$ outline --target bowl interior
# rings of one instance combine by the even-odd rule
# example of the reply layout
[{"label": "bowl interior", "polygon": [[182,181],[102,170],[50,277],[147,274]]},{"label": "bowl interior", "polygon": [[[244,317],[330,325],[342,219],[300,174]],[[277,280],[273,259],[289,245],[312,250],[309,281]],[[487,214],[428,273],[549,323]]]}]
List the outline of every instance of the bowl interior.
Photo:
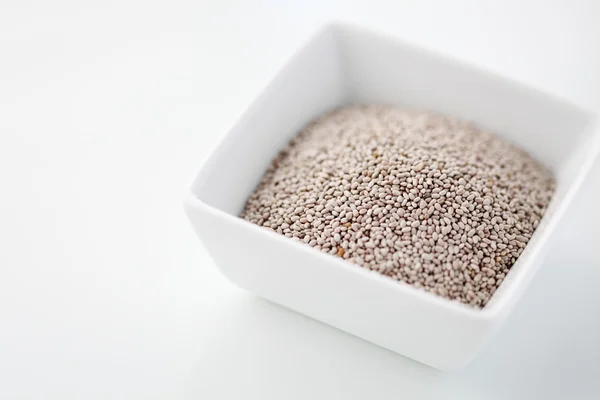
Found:
[{"label": "bowl interior", "polygon": [[556,172],[577,146],[575,138],[583,134],[590,121],[590,115],[578,108],[520,84],[443,56],[356,27],[342,26],[337,29],[346,85],[347,101],[354,103],[385,103],[433,110],[475,123],[497,134],[527,150],[531,155]]},{"label": "bowl interior", "polygon": [[598,144],[593,115],[570,104],[506,79],[450,59],[353,26],[331,25],[321,31],[306,44],[281,71],[229,132],[208,159],[194,182],[192,194],[205,204],[232,215],[237,216],[273,158],[302,127],[314,118],[338,106],[350,103],[382,103],[434,110],[473,122],[517,144],[552,170],[557,178],[557,189],[546,215],[523,253],[485,310],[498,307],[519,288],[513,282],[524,281],[533,275],[531,260],[541,255],[540,251],[577,188],[597,152]]}]

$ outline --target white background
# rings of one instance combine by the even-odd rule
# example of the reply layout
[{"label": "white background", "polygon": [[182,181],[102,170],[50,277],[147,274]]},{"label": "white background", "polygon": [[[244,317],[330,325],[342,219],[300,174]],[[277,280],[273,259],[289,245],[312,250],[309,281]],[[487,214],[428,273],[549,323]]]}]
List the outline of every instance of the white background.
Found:
[{"label": "white background", "polygon": [[216,141],[306,36],[331,16],[388,29],[408,40],[447,53],[552,92],[599,112],[600,106],[600,3],[594,0],[414,1],[263,1],[113,1],[86,2],[2,0],[0,10],[0,399],[27,399],[521,399],[600,398],[600,210],[600,162],[560,228],[563,238],[502,330],[466,371],[441,373],[259,299],[232,286],[218,272],[189,227],[182,210],[182,198],[200,164]]}]

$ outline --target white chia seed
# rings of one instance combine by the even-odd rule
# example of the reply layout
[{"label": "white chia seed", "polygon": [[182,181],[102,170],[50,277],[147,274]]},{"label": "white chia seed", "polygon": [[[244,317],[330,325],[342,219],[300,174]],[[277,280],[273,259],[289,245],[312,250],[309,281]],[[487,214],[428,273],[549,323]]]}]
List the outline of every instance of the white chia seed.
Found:
[{"label": "white chia seed", "polygon": [[554,191],[554,179],[547,170],[523,151],[504,140],[469,124],[432,113],[385,106],[351,106],[338,109],[314,121],[301,131],[275,159],[255,191],[249,198],[241,216],[252,222],[358,265],[446,298],[479,307],[487,303],[531,237],[546,209]]}]

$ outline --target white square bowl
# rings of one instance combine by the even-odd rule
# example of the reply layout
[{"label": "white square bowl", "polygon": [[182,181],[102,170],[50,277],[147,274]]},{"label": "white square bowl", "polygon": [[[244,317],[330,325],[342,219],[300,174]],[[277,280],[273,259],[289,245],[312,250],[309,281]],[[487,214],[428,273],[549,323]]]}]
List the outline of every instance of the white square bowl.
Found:
[{"label": "white square bowl", "polygon": [[[198,235],[221,270],[234,283],[260,296],[418,361],[442,370],[454,370],[465,366],[504,321],[538,269],[544,254],[551,244],[554,229],[587,173],[598,151],[599,135],[594,115],[550,96],[456,61],[350,25],[333,24],[325,27],[296,53],[228,133],[209,157],[197,176],[185,204],[187,213]],[[520,257],[485,308],[477,309],[447,300],[351,264],[238,218],[247,199],[280,149],[312,119],[336,107],[348,103],[382,103],[429,109],[474,122],[517,144],[550,168],[557,177],[557,189],[544,218]]]}]

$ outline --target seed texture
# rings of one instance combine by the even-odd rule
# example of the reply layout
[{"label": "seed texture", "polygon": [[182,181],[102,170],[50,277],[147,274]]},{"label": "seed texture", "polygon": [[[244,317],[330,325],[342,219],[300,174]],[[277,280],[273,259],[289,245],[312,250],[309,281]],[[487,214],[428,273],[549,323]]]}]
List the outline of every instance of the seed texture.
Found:
[{"label": "seed texture", "polygon": [[449,299],[479,307],[486,304],[526,246],[544,213],[553,194],[555,183],[550,172],[519,148],[493,134],[481,130],[471,124],[434,113],[386,106],[347,106],[326,114],[306,126],[274,160],[253,194],[249,198],[241,216],[254,223],[352,263]]}]

